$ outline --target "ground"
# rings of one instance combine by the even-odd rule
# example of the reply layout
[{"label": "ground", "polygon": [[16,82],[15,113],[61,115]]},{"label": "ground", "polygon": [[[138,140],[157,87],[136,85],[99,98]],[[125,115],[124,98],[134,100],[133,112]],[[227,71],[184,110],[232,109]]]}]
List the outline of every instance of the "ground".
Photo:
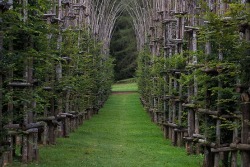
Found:
[{"label": "ground", "polygon": [[[163,134],[160,127],[151,122],[149,116],[144,110],[139,100],[139,95],[137,92],[126,92],[126,91],[136,90],[136,85],[130,85],[116,85],[112,88],[119,92],[123,91],[127,93],[116,93],[111,95],[104,107],[100,110],[99,114],[94,116],[91,120],[86,121],[76,132],[72,133],[69,138],[63,138],[57,139],[57,146],[52,146],[42,147],[40,150],[40,154],[41,158],[39,164],[30,164],[29,167],[37,166],[42,167],[196,167],[200,166],[202,158],[201,156],[187,156],[184,148],[179,148],[171,146],[171,143],[163,138]],[[20,164],[16,164],[16,166],[20,166]],[[122,88],[119,91],[118,87]]]}]

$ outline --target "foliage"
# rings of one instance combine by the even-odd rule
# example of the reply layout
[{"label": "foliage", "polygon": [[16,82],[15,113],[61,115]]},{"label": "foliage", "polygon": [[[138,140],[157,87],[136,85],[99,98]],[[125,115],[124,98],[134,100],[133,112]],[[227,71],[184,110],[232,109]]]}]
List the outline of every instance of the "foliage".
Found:
[{"label": "foliage", "polygon": [[[249,21],[249,15],[242,4],[235,2],[229,2],[229,10],[223,15],[218,15],[210,10],[205,2],[201,2],[202,9],[196,17],[200,19],[206,20],[206,24],[200,26],[197,31],[198,45],[198,50],[194,52],[190,51],[184,43],[184,52],[180,54],[175,54],[170,56],[161,54],[156,57],[145,50],[139,54],[137,71],[138,77],[139,91],[142,97],[146,102],[146,107],[163,111],[167,115],[173,111],[164,110],[163,103],[165,96],[183,96],[185,102],[193,103],[196,108],[205,108],[214,111],[219,111],[221,115],[228,115],[235,116],[235,112],[239,110],[238,101],[239,103],[239,94],[235,92],[235,85],[239,83],[249,84],[249,56],[247,56],[249,48],[249,43],[243,39],[241,32],[242,31],[239,25],[243,25]],[[204,114],[199,114],[200,120],[200,131],[205,134],[208,139],[212,141],[215,139],[215,120],[219,119],[223,122],[221,124],[223,140],[231,137],[226,135],[234,128],[239,128],[239,124],[237,124],[231,120],[221,117],[215,118],[211,116],[205,119]],[[172,86],[173,77],[177,78],[177,84],[182,85],[182,92]],[[160,99],[160,106],[151,105],[156,99]],[[189,87],[197,88],[198,92],[188,92]],[[182,116],[182,124],[187,127],[184,123],[188,120]],[[172,74],[176,71],[181,73],[180,77]],[[167,108],[172,104],[171,100],[168,101]],[[184,116],[188,112],[184,110],[183,112]],[[208,42],[210,49],[208,52]],[[194,61],[194,58],[199,59]],[[167,116],[165,119],[168,120]]]},{"label": "foliage", "polygon": [[166,64],[167,64],[169,69],[184,69],[186,65],[187,58],[182,54],[174,54],[174,55],[168,58],[166,58]]},{"label": "foliage", "polygon": [[[13,9],[0,13],[1,23],[1,29],[4,33],[3,44],[3,58],[0,65],[0,71],[4,81],[2,89],[3,93],[3,103],[5,123],[21,123],[28,111],[32,110],[36,116],[49,116],[44,111],[53,106],[50,102],[52,98],[56,103],[55,110],[59,111],[60,107],[64,110],[60,112],[65,112],[67,100],[74,108],[77,112],[84,112],[86,108],[100,107],[107,98],[111,91],[111,86],[113,82],[113,59],[105,55],[100,55],[100,51],[101,45],[96,43],[94,40],[84,28],[74,27],[70,27],[67,29],[63,29],[56,23],[47,24],[43,15],[49,9],[51,4],[46,0],[40,1],[29,1],[26,8],[18,1],[14,1]],[[33,85],[31,89],[27,87],[21,88],[11,88],[7,85],[12,82],[16,82],[29,83]],[[15,106],[13,110],[8,107],[11,105]],[[24,10],[28,11],[26,16],[24,12],[19,12]],[[69,99],[62,98],[69,94]],[[63,99],[63,104],[60,104],[60,99]],[[55,115],[57,113],[49,113],[49,115]],[[23,109],[27,106],[27,109]]]},{"label": "foliage", "polygon": [[[192,97],[198,108],[207,108],[213,111],[219,110],[220,115],[235,115],[235,111],[239,110],[238,106],[239,96],[235,91],[235,86],[238,82],[242,82],[244,77],[241,72],[245,70],[241,64],[249,63],[247,62],[243,62],[246,56],[245,52],[248,49],[247,42],[239,36],[239,26],[243,22],[239,18],[245,15],[242,5],[237,3],[231,3],[228,11],[223,15],[218,15],[208,9],[203,11],[203,18],[207,20],[207,24],[199,28],[198,40],[200,47],[199,51],[195,53],[199,60],[201,67],[196,70],[193,70],[190,74],[182,75],[182,83],[188,86],[189,85],[195,82],[194,77],[198,83],[198,93]],[[215,119],[211,115],[211,118],[206,118],[206,120],[201,122],[201,126],[200,130],[204,132],[210,141],[215,140]],[[238,126],[232,120],[219,117],[222,122],[221,126],[222,130],[222,138],[230,138],[226,134],[234,128]],[[205,49],[204,49],[208,41],[211,47],[211,51],[207,53]],[[200,115],[201,119],[204,116]]]},{"label": "foliage", "polygon": [[147,99],[148,104],[149,102],[149,98],[151,94],[150,93],[150,89],[152,88],[151,75],[150,76],[151,70],[151,59],[149,51],[146,50],[140,53],[139,52],[138,61],[137,77],[138,79],[138,88],[139,92],[143,98]]},{"label": "foliage", "polygon": [[115,59],[115,69],[114,67],[115,73],[115,80],[127,79],[128,78],[134,77],[137,64],[136,63],[137,50],[136,45],[136,39],[134,31],[132,25],[132,21],[130,16],[125,12],[123,12],[123,13],[118,19],[115,26],[112,39],[111,42],[111,49],[110,47],[112,57],[116,58]]}]

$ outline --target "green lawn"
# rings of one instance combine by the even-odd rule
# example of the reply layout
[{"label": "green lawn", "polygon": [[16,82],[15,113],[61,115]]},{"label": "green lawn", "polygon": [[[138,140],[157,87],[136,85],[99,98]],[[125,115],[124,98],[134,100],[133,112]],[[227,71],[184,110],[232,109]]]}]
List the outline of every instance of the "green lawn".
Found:
[{"label": "green lawn", "polygon": [[117,83],[133,83],[137,81],[137,78],[127,78],[129,79],[125,79],[117,81],[115,82]]},{"label": "green lawn", "polygon": [[[40,160],[39,164],[31,164],[27,167],[199,167],[202,159],[200,156],[187,156],[184,149],[171,146],[170,142],[163,139],[163,134],[159,127],[150,121],[148,114],[144,110],[139,100],[139,96],[136,92],[131,94],[114,94],[110,96],[104,107],[99,113],[90,120],[86,121],[76,132],[71,134],[69,138],[61,138],[57,140],[58,145],[54,146],[42,147],[40,150]],[[13,166],[21,166],[17,164]]]},{"label": "green lawn", "polygon": [[120,83],[118,84],[114,84],[112,87],[112,91],[138,91],[138,88],[137,83],[121,83],[123,84]]}]

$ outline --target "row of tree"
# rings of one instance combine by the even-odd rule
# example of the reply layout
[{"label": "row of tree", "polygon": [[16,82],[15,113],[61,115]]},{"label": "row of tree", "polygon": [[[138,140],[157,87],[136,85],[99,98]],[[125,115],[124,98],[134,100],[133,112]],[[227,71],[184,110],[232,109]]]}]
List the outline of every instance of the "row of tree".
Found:
[{"label": "row of tree", "polygon": [[61,136],[67,137],[69,133],[85,120],[89,118],[100,109],[110,93],[113,76],[113,60],[106,55],[102,54],[103,46],[90,32],[88,23],[89,19],[89,7],[87,1],[55,1],[45,0],[41,1],[31,0],[22,0],[12,1],[0,1],[0,166],[12,161],[14,156],[21,155],[23,163],[38,159],[38,142],[45,144],[55,144],[55,138]]},{"label": "row of tree", "polygon": [[[249,81],[249,39],[250,35],[249,24],[249,2],[236,1],[232,2],[224,1],[218,1],[217,3],[210,1],[172,1],[164,0],[150,1],[146,2],[144,0],[133,2],[138,7],[133,9],[134,14],[135,24],[141,43],[144,47],[139,55],[138,64],[138,83],[143,103],[152,117],[152,120],[161,126],[164,131],[165,137],[170,139],[175,146],[186,146],[188,154],[199,153],[204,153],[204,161],[203,166],[237,166],[240,164],[245,167],[249,166],[250,152],[249,137],[250,127],[249,122],[250,118],[249,113],[250,108]],[[237,159],[239,151],[241,154],[241,160]],[[150,21],[143,21],[143,17]],[[138,25],[144,25],[141,29]],[[140,34],[144,35],[142,38]]]}]

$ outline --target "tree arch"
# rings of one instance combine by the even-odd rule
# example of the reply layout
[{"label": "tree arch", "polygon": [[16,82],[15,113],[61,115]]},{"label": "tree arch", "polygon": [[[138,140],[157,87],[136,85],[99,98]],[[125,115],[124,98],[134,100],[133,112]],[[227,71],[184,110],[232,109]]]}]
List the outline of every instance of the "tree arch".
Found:
[{"label": "tree arch", "polygon": [[133,22],[133,27],[135,31],[137,42],[137,49],[142,50],[148,40],[147,37],[147,31],[150,27],[151,22],[153,14],[153,4],[154,4],[152,0],[148,1],[149,0],[131,0],[127,1],[123,0],[95,0],[91,2],[91,10],[90,29],[92,33],[96,40],[103,42],[103,51],[104,55],[109,53],[110,43],[112,37],[112,33],[116,22],[121,13],[125,10],[129,13],[132,18]]}]

